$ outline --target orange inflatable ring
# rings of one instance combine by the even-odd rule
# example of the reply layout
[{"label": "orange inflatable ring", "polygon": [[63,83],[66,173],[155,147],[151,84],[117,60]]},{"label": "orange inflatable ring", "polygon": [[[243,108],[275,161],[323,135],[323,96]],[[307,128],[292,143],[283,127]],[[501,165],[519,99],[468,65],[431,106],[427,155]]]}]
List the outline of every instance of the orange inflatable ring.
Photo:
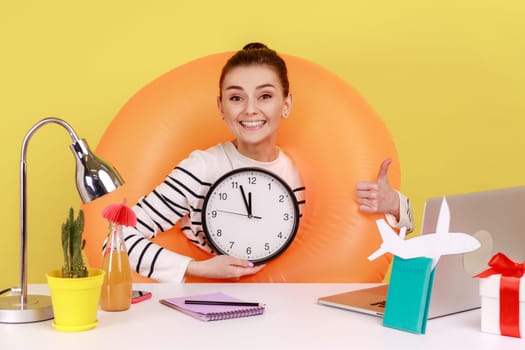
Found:
[{"label": "orange inflatable ring", "polygon": [[[377,216],[359,213],[355,195],[355,184],[361,180],[375,180],[381,163],[386,158],[393,158],[389,171],[389,179],[393,187],[399,188],[400,174],[397,153],[390,134],[383,123],[373,110],[351,86],[319,65],[294,56],[282,55],[288,65],[293,104],[291,116],[282,122],[277,142],[296,162],[301,172],[306,188],[306,203],[300,227],[295,239],[285,253],[273,260],[258,274],[241,278],[240,282],[381,282],[392,258],[388,255],[371,262],[366,259],[381,243],[375,224]],[[195,149],[202,149],[230,139],[231,135],[217,110],[216,100],[220,70],[232,53],[226,52],[204,57],[178,67],[154,80],[143,88],[124,105],[106,130],[96,150],[98,154],[115,165],[126,184],[109,195],[82,206],[85,214],[86,255],[91,266],[101,266],[101,246],[108,230],[108,222],[100,216],[103,208],[110,204],[120,202],[125,198],[132,204],[159,184],[175,165]],[[154,240],[160,245],[198,260],[209,258],[208,254],[191,244],[176,225],[172,230],[159,234]],[[213,281],[188,277],[187,282]],[[145,281],[136,274],[135,281]]]}]

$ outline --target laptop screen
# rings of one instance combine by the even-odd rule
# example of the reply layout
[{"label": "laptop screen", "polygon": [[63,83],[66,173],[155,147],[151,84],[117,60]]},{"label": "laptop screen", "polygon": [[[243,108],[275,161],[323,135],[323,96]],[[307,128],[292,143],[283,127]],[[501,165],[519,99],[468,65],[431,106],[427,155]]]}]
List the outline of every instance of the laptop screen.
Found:
[{"label": "laptop screen", "polygon": [[[472,276],[488,268],[487,264],[494,253],[502,252],[516,261],[521,261],[525,259],[525,236],[523,228],[523,219],[525,211],[525,186],[445,196],[450,210],[450,223],[449,232],[462,232],[473,235],[480,241],[481,246],[478,250],[464,254],[442,256],[436,268],[429,314],[429,318],[450,314],[480,307],[479,280]],[[425,206],[421,234],[435,233],[442,197],[427,199]]]}]

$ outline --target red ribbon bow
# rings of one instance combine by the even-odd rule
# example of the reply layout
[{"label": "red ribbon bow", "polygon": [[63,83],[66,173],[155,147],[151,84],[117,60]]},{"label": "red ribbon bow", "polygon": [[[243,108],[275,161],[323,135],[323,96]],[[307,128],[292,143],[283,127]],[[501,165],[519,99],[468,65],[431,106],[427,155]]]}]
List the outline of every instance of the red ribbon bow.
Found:
[{"label": "red ribbon bow", "polygon": [[512,260],[502,253],[496,253],[491,259],[488,264],[490,268],[474,276],[482,278],[487,277],[494,274],[500,274],[503,276],[508,276],[517,277],[521,278],[525,272],[525,262],[521,263],[517,263]]},{"label": "red ribbon bow", "polygon": [[525,272],[525,262],[520,264],[515,262],[502,253],[496,253],[491,259],[488,264],[490,268],[474,276],[482,278],[497,274],[501,274],[500,285],[500,330],[501,334],[507,336],[520,337],[519,317],[520,311],[519,297],[520,281]]}]

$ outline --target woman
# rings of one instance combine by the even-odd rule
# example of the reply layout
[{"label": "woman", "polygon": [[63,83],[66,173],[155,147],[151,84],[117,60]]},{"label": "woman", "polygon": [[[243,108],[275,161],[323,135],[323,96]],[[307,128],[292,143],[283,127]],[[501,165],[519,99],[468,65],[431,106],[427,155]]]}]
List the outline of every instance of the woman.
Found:
[{"label": "woman", "polygon": [[[254,266],[251,262],[224,255],[215,255],[208,260],[196,261],[167,250],[148,241],[159,232],[170,229],[180,220],[183,231],[190,240],[204,250],[214,253],[202,230],[201,211],[204,198],[213,183],[225,173],[240,167],[259,167],[269,170],[284,179],[295,193],[300,207],[304,204],[304,190],[298,170],[290,157],[277,147],[277,133],[281,120],[288,117],[292,104],[286,64],[276,52],[259,43],[253,43],[247,45],[231,57],[223,68],[219,83],[220,92],[216,102],[221,115],[233,135],[233,140],[212,147],[206,150],[196,150],[174,168],[161,184],[149,194],[140,199],[133,209],[137,215],[137,227],[125,229],[127,247],[132,267],[140,273],[163,282],[183,281],[185,274],[202,277],[238,279],[243,276],[258,273],[265,265]],[[391,222],[403,223],[403,200],[398,199],[398,193],[390,187],[385,179],[388,165],[383,166],[377,183],[365,183],[358,185],[357,195],[362,203],[362,210],[370,212],[392,213]]]}]

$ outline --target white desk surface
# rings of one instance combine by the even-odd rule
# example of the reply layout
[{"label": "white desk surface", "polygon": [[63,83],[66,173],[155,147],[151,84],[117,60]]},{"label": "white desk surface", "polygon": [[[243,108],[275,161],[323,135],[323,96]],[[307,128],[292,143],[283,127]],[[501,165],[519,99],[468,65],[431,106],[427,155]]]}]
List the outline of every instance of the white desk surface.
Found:
[{"label": "white desk surface", "polygon": [[[419,335],[383,327],[381,318],[317,304],[318,297],[368,286],[364,284],[256,284],[233,283],[229,284],[135,284],[135,289],[149,290],[154,294],[151,299],[131,306],[129,310],[122,312],[98,312],[99,323],[95,328],[84,332],[65,333],[54,329],[50,321],[25,324],[0,324],[0,349],[54,349],[52,350],[154,349],[367,349],[525,349],[525,339],[506,337],[480,332],[480,309],[428,321],[426,335]],[[162,298],[221,291],[243,299],[267,303],[265,314],[253,317],[207,322],[203,322],[160,304],[158,300]],[[29,294],[48,294],[47,284],[29,286]]]}]

